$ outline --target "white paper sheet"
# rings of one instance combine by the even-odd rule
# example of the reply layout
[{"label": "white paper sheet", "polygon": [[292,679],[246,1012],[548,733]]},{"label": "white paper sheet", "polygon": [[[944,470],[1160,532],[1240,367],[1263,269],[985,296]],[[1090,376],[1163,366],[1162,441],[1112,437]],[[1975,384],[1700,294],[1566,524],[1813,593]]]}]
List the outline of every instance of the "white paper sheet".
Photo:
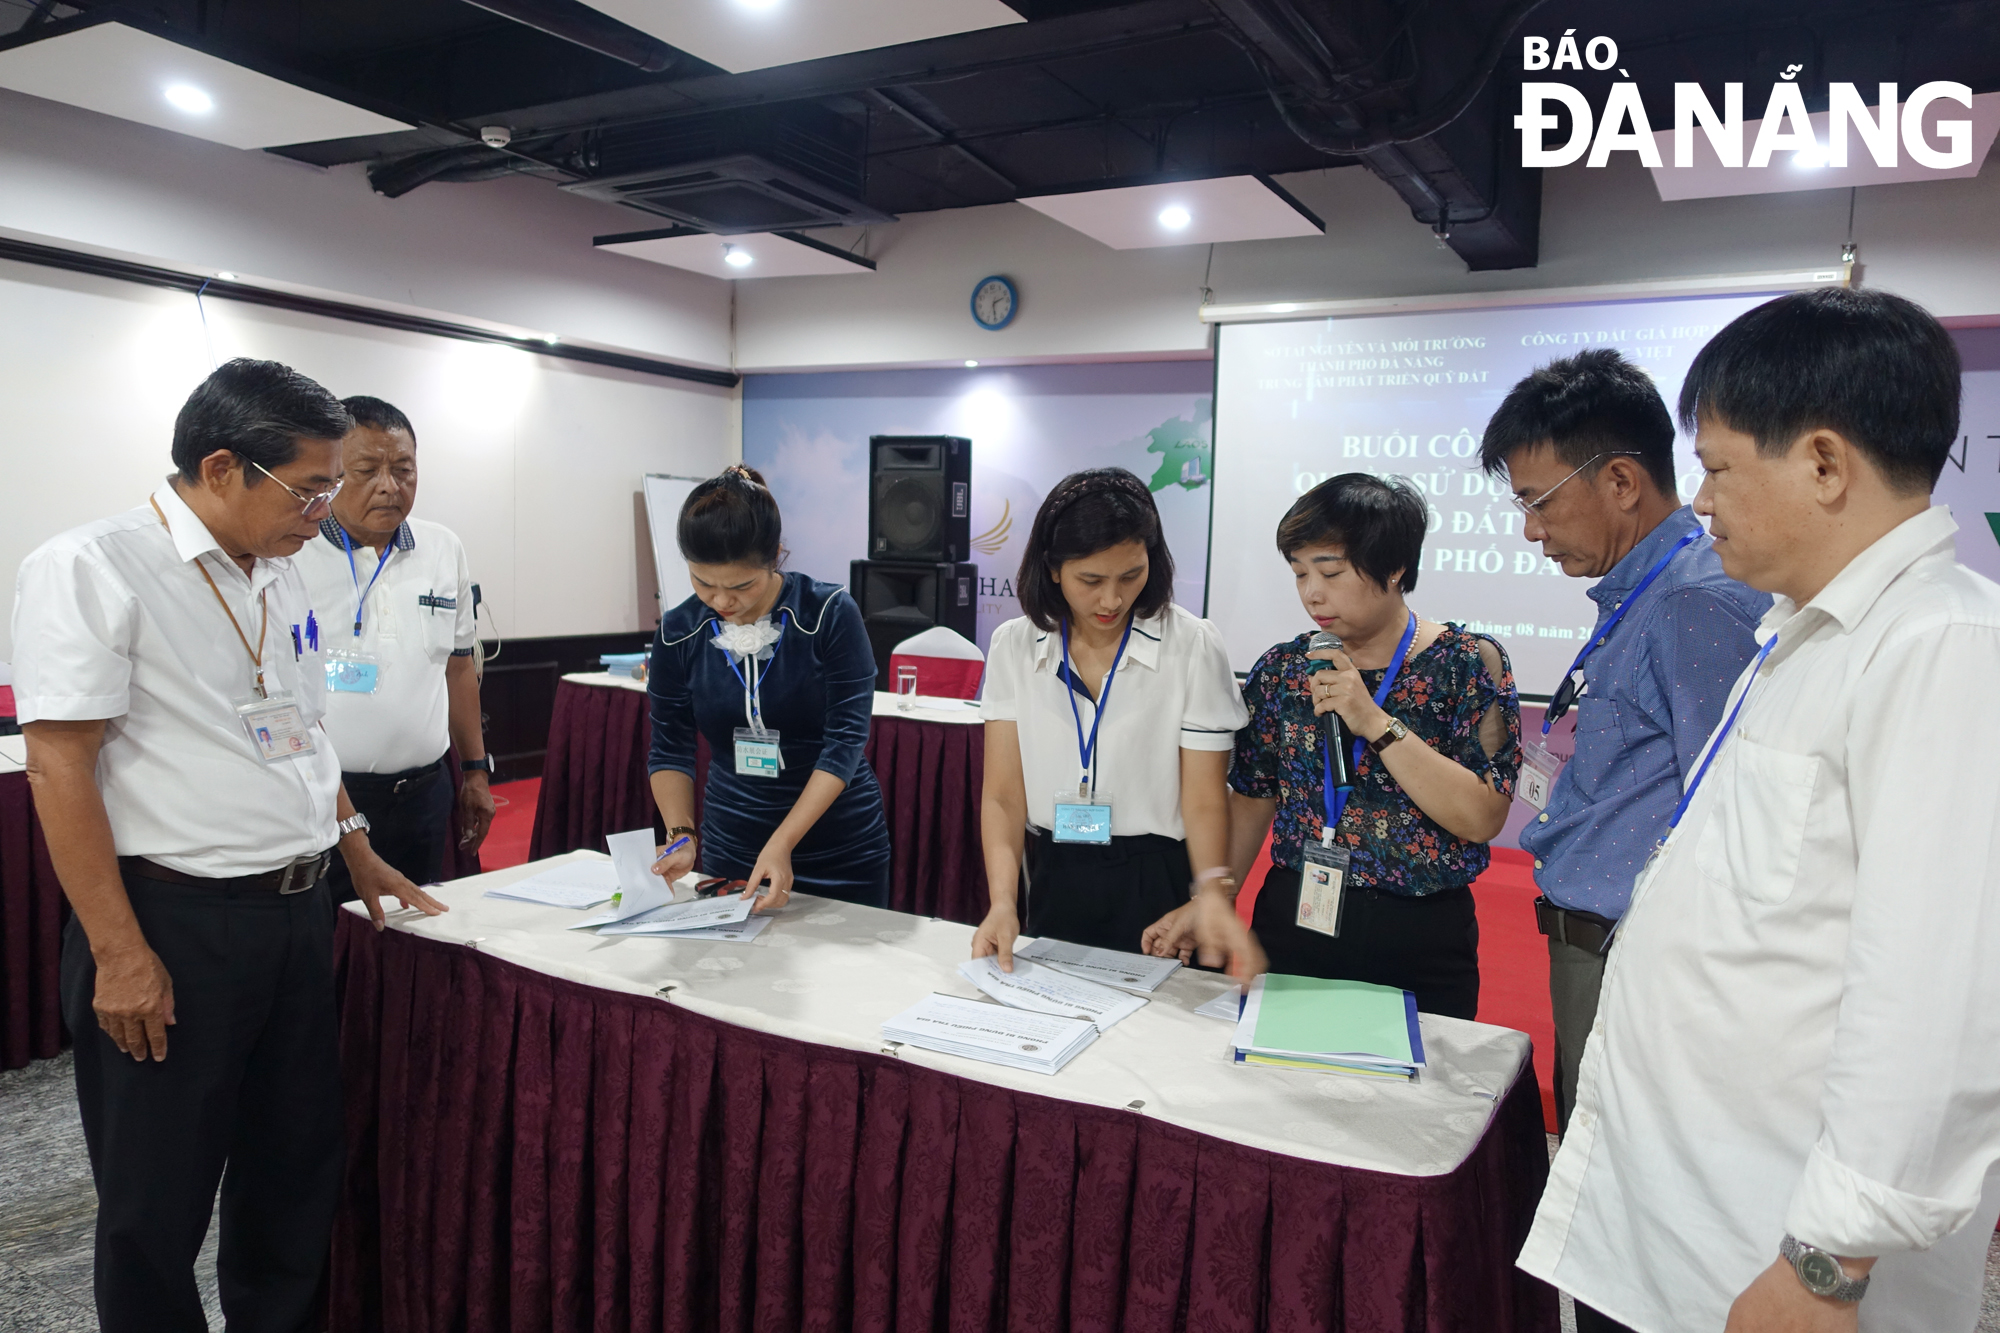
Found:
[{"label": "white paper sheet", "polygon": [[1035,939],[1023,944],[1017,943],[1013,953],[1016,958],[1026,957],[1072,975],[1121,989],[1149,995],[1180,967],[1179,959],[1150,957],[1142,954],[1088,947],[1051,939]]},{"label": "white paper sheet", "polygon": [[617,886],[618,899],[607,912],[571,925],[569,929],[591,929],[614,922],[626,921],[673,901],[675,885],[650,871],[657,851],[651,829],[607,835],[606,841]]},{"label": "white paper sheet", "polygon": [[658,905],[645,911],[602,924],[598,933],[606,935],[674,934],[688,930],[721,927],[745,921],[750,915],[754,902],[736,893],[711,898]]},{"label": "white paper sheet", "polygon": [[[675,940],[715,941],[747,943],[756,939],[776,918],[768,915],[753,915],[742,921],[727,925],[686,929],[669,932],[643,931],[634,933]],[[600,935],[616,933],[613,929],[600,929]]]},{"label": "white paper sheet", "polygon": [[1038,1012],[1089,1019],[1101,1033],[1147,1004],[1145,998],[1041,966],[1017,956],[1011,974],[1001,970],[995,957],[990,956],[961,962],[958,971],[986,994],[1008,1006]]},{"label": "white paper sheet", "polygon": [[486,892],[483,896],[574,909],[585,909],[609,900],[618,890],[617,875],[611,862],[591,860],[560,864],[530,877]]},{"label": "white paper sheet", "polygon": [[1048,1015],[934,993],[882,1024],[884,1038],[927,1049],[1044,1074],[1053,1074],[1098,1037],[1098,1029],[1088,1020]]},{"label": "white paper sheet", "polygon": [[1195,1009],[1194,1014],[1226,1021],[1233,1024],[1238,1021],[1243,998],[1241,991],[1231,989]]}]

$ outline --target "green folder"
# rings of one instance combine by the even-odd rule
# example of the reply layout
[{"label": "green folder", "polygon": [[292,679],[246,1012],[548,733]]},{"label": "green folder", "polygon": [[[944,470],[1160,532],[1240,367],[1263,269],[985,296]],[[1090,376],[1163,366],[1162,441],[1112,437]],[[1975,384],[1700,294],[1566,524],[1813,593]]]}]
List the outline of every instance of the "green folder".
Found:
[{"label": "green folder", "polygon": [[1418,1066],[1425,1062],[1413,997],[1399,989],[1362,982],[1270,974],[1265,977],[1252,1048],[1260,1052],[1282,1052],[1309,1055],[1359,1055]]}]

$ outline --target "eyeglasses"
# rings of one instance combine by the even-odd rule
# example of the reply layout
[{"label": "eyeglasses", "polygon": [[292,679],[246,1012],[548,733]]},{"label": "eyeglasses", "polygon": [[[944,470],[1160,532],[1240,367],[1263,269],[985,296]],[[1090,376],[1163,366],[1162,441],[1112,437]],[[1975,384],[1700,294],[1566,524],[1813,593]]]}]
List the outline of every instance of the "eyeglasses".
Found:
[{"label": "eyeglasses", "polygon": [[261,465],[246,457],[242,459],[274,482],[302,504],[302,517],[308,518],[330,514],[334,500],[344,484],[344,479],[337,481],[331,490],[308,496],[289,486]]},{"label": "eyeglasses", "polygon": [[1641,456],[1635,451],[1608,451],[1597,455],[1575,469],[1533,501],[1527,501],[1516,495],[1510,497],[1512,503],[1525,515],[1536,516],[1556,491],[1578,474],[1607,457],[1620,456]]}]

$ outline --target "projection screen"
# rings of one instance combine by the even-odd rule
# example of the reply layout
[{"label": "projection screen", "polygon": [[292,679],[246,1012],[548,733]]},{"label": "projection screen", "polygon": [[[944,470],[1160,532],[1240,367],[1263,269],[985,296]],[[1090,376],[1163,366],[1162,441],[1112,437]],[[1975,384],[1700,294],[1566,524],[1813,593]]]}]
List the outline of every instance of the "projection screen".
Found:
[{"label": "projection screen", "polygon": [[[1219,329],[1211,545],[1206,613],[1222,630],[1235,670],[1245,671],[1269,646],[1314,627],[1298,603],[1289,569],[1274,547],[1276,525],[1297,496],[1328,476],[1354,471],[1407,476],[1429,503],[1430,523],[1419,580],[1408,600],[1419,615],[1491,634],[1507,648],[1523,695],[1548,695],[1594,623],[1595,607],[1583,592],[1590,580],[1568,578],[1524,540],[1504,476],[1487,479],[1478,468],[1478,444],[1487,419],[1514,383],[1537,366],[1591,347],[1615,347],[1650,372],[1671,410],[1688,365],[1704,342],[1726,322],[1777,293],[1764,293],[1434,311],[1283,322],[1225,324]],[[1675,446],[1681,497],[1690,501],[1701,479],[1690,439]]]}]

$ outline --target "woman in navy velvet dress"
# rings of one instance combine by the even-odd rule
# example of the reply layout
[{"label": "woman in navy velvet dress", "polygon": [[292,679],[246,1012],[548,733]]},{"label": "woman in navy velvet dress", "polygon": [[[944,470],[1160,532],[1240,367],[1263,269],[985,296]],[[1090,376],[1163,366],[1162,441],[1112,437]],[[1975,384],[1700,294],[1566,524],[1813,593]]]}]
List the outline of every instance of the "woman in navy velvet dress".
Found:
[{"label": "woman in navy velvet dress", "polygon": [[[695,840],[654,867],[671,880],[699,865],[704,874],[748,881],[760,911],[778,910],[797,891],[873,906],[887,907],[890,847],[880,788],[863,755],[871,721],[876,668],[858,607],[842,587],[781,570],[781,520],[775,500],[756,471],[738,465],[694,488],[678,519],[678,546],[688,565],[694,595],[664,615],[652,651],[649,679],[653,739],[648,764],[652,792],[672,841],[688,834]],[[693,829],[696,731],[707,739],[710,755],[701,829]]]}]

